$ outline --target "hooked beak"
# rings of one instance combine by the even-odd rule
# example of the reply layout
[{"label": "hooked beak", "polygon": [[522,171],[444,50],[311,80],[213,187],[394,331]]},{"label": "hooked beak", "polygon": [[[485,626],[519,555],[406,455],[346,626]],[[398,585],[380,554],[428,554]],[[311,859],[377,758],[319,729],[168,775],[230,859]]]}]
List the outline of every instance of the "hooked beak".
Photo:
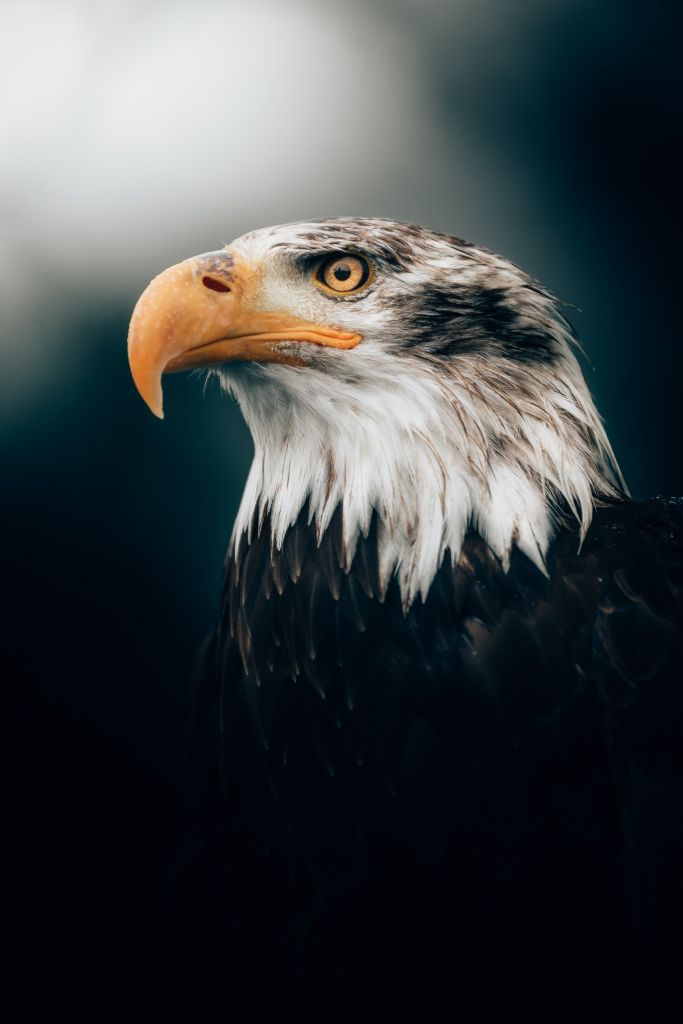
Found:
[{"label": "hooked beak", "polygon": [[253,268],[237,265],[229,252],[224,250],[197,256],[169,268],[153,279],[136,304],[130,324],[128,338],[129,365],[138,392],[154,414],[163,419],[162,373],[205,367],[237,360],[302,364],[291,344],[297,342],[344,349],[354,348],[360,341],[362,335],[304,321],[285,312],[256,310],[250,303],[250,288],[257,273]]}]

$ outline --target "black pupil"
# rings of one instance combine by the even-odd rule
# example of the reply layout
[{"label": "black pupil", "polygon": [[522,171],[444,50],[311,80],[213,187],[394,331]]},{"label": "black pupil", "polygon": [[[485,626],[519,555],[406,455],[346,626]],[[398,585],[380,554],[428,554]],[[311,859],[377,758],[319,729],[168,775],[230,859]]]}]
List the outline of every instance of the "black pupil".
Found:
[{"label": "black pupil", "polygon": [[334,276],[338,281],[342,282],[347,280],[351,275],[351,270],[347,265],[343,264],[334,269]]}]

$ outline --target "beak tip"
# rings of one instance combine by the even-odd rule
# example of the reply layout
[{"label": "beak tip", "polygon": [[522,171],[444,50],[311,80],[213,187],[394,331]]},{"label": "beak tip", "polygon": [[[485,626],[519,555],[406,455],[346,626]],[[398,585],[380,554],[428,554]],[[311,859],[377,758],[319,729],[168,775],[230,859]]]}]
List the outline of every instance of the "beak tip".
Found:
[{"label": "beak tip", "polygon": [[163,420],[164,418],[163,401],[161,397],[156,398],[154,399],[148,398],[143,395],[142,397],[149,409],[156,418]]},{"label": "beak tip", "polygon": [[136,382],[136,388],[144,403],[153,415],[160,420],[164,420],[163,399],[160,386],[153,389],[146,389],[139,387]]}]

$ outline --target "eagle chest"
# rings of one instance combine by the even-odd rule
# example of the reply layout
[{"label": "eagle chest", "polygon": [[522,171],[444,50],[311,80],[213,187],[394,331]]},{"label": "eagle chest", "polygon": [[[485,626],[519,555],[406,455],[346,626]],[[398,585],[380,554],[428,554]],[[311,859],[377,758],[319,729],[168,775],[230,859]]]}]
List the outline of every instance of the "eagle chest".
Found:
[{"label": "eagle chest", "polygon": [[404,854],[434,864],[454,853],[500,853],[500,843],[523,844],[538,826],[538,814],[554,820],[549,832],[563,833],[563,797],[597,789],[586,771],[586,749],[601,747],[594,689],[576,670],[587,659],[597,595],[595,566],[590,561],[561,581],[548,580],[521,554],[507,573],[476,534],[469,536],[457,568],[445,561],[424,602],[418,600],[405,612],[395,583],[381,592],[374,531],[359,544],[349,573],[340,570],[339,546],[331,531],[319,543],[303,519],[290,532],[281,551],[273,551],[267,529],[234,556],[227,575],[220,653],[222,752],[228,803],[236,834],[265,849],[288,844],[329,866],[331,857],[343,877],[355,854],[368,870],[368,845],[385,864]]}]

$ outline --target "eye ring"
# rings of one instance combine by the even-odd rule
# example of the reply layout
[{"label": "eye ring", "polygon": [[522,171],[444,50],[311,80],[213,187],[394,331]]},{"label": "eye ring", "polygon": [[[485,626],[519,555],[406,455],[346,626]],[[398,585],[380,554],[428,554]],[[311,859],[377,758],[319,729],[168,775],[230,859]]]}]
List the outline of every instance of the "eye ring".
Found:
[{"label": "eye ring", "polygon": [[374,274],[370,265],[365,258],[356,254],[342,254],[338,253],[324,258],[316,267],[313,277],[314,284],[322,291],[337,298],[343,298],[353,296],[368,287],[374,279]]}]

